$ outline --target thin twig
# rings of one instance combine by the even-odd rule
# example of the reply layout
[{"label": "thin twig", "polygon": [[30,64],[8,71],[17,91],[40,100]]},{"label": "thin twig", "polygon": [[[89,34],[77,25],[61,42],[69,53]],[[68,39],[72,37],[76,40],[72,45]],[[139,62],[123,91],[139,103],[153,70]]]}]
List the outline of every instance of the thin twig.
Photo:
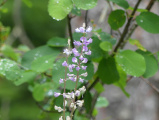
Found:
[{"label": "thin twig", "polygon": [[158,93],[159,93],[159,89],[156,87],[150,82],[148,80],[141,77],[140,78],[144,81],[151,87]]},{"label": "thin twig", "polygon": [[127,35],[130,24],[132,20],[137,9],[139,5],[142,0],[138,0],[138,1],[135,6],[134,9],[131,14],[129,19],[128,20],[128,21],[121,36],[118,43],[117,44],[113,52],[113,56],[114,56],[114,52],[117,52],[118,49],[123,42],[126,35]]},{"label": "thin twig", "polygon": [[71,42],[71,47],[74,48],[75,47],[73,43],[74,40],[73,39],[72,31],[71,22],[71,16],[70,18],[68,14],[67,16],[68,28],[68,30]]},{"label": "thin twig", "polygon": [[86,10],[85,17],[85,28],[87,28],[88,24],[88,10]]}]

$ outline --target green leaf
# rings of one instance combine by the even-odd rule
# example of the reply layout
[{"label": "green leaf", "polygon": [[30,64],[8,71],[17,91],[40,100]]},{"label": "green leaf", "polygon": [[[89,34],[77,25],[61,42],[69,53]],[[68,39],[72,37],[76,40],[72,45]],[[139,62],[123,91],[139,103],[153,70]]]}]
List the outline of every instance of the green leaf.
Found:
[{"label": "green leaf", "polygon": [[29,0],[22,0],[28,7],[32,7],[32,2]]},{"label": "green leaf", "polygon": [[46,56],[45,56],[38,58],[32,62],[32,63],[31,67],[33,71],[40,72],[44,72],[50,68],[54,67],[53,66],[53,62],[55,61],[56,57],[51,56],[53,55],[48,55]]},{"label": "green leaf", "polygon": [[0,62],[0,76],[5,76],[6,78],[7,79],[13,81],[17,80],[21,77],[22,71],[18,66],[16,62],[15,64],[15,62],[8,59],[1,59]]},{"label": "green leaf", "polygon": [[[107,41],[111,43],[113,45],[115,45],[117,40],[115,39],[117,38],[112,37],[109,33],[103,32],[98,33],[99,35],[99,39],[101,39],[101,41]],[[97,35],[97,37],[98,37],[98,36]]]},{"label": "green leaf", "polygon": [[33,92],[33,96],[36,101],[40,101],[44,100],[45,97],[47,92],[50,90],[56,89],[56,88],[55,84],[50,82],[51,83],[47,82],[49,83],[39,84],[37,84],[34,88]]},{"label": "green leaf", "polygon": [[117,70],[115,61],[113,57],[108,57],[110,58],[104,59],[104,58],[100,61],[98,69],[98,73],[99,77],[102,81],[102,82],[107,84],[111,84],[118,81],[119,79],[119,75]]},{"label": "green leaf", "polygon": [[112,49],[112,44],[110,42],[106,41],[100,43],[100,48],[104,51],[111,51]]},{"label": "green leaf", "polygon": [[154,33],[159,33],[159,27],[156,26],[159,26],[159,16],[158,15],[151,12],[143,12],[138,16],[136,17],[136,21],[138,25],[148,32],[152,33],[156,34]]},{"label": "green leaf", "polygon": [[74,6],[71,12],[73,14],[77,16],[81,16],[81,9],[80,9],[75,6]]},{"label": "green leaf", "polygon": [[131,44],[137,46],[140,50],[145,51],[146,51],[146,50],[139,41],[140,40],[131,39],[130,37],[129,42]]},{"label": "green leaf", "polygon": [[47,42],[48,47],[49,46],[54,47],[66,47],[68,42],[67,43],[68,40],[64,38],[56,37],[52,38]]},{"label": "green leaf", "polygon": [[158,63],[159,61],[159,53],[158,51],[157,55]]},{"label": "green leaf", "polygon": [[104,97],[99,97],[97,100],[97,102],[95,106],[96,108],[107,107],[109,104],[108,100]]},{"label": "green leaf", "polygon": [[[149,10],[145,9],[137,9],[138,12],[147,12]],[[130,5],[128,9],[133,11],[135,9],[132,7]]]},{"label": "green leaf", "polygon": [[129,8],[129,5],[127,1],[125,0],[108,0],[111,1],[120,6],[124,8],[125,9]]},{"label": "green leaf", "polygon": [[7,45],[3,45],[1,48],[1,50],[4,56],[7,57],[8,57],[16,61],[18,60],[18,54],[14,52],[13,48],[11,46]]},{"label": "green leaf", "polygon": [[22,73],[21,78],[14,82],[14,84],[18,86],[24,83],[31,81],[33,81],[37,75],[35,72],[31,71],[26,71]]},{"label": "green leaf", "polygon": [[81,1],[77,0],[73,0],[74,4],[79,8],[86,10],[90,9],[96,6],[97,4],[97,0],[79,0]]},{"label": "green leaf", "polygon": [[114,85],[120,88],[127,97],[130,97],[129,93],[127,93],[125,89],[127,77],[127,75],[122,69],[119,65],[117,65],[117,69],[119,73],[120,78],[118,82],[114,83]]},{"label": "green leaf", "polygon": [[86,111],[88,114],[90,110],[92,105],[91,103],[92,99],[92,97],[89,91],[86,91],[84,98],[84,105],[86,109]]},{"label": "green leaf", "polygon": [[53,19],[60,20],[64,19],[67,15],[68,13],[69,15],[69,13],[72,9],[73,5],[72,0],[49,0],[48,6],[48,10],[49,14]]},{"label": "green leaf", "polygon": [[52,48],[48,46],[44,45],[46,46],[42,46],[29,51],[24,54],[22,58],[22,63],[21,64],[25,67],[29,69],[31,68],[31,66],[32,62],[38,58],[49,55],[52,55],[52,57],[55,57],[59,55],[60,53],[60,49],[56,48]]},{"label": "green leaf", "polygon": [[144,52],[140,50],[135,51],[140,54],[144,57],[146,65],[146,70],[144,74],[143,75],[144,78],[148,78],[154,76],[155,74],[158,70],[158,63],[156,59],[152,53],[148,51]]},{"label": "green leaf", "polygon": [[111,27],[113,30],[117,30],[124,25],[124,24],[126,20],[126,18],[125,11],[121,10],[114,10],[116,11],[112,11],[110,15],[109,14],[108,22]]},{"label": "green leaf", "polygon": [[105,90],[102,84],[98,82],[94,87],[95,90],[99,93],[101,93]]},{"label": "green leaf", "polygon": [[120,66],[121,66],[126,73],[130,75],[138,77],[144,74],[144,73],[146,69],[146,67],[145,60],[143,56],[133,51],[129,50],[125,50],[120,52],[116,55],[116,60],[119,65]]}]

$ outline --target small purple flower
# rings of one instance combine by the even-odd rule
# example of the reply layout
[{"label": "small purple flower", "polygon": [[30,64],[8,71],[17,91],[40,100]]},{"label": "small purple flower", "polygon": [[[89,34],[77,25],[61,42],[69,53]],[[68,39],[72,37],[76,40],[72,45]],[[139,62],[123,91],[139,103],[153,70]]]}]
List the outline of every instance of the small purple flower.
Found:
[{"label": "small purple flower", "polygon": [[76,48],[73,48],[72,51],[73,52],[75,57],[80,55]]},{"label": "small purple flower", "polygon": [[85,58],[81,55],[79,58],[81,61]]},{"label": "small purple flower", "polygon": [[86,37],[82,37],[79,39],[83,42],[86,42],[87,40],[87,38]]},{"label": "small purple flower", "polygon": [[83,70],[86,70],[87,66],[81,66]]},{"label": "small purple flower", "polygon": [[79,30],[81,29],[77,28],[76,27],[75,32],[79,33],[81,31]]},{"label": "small purple flower", "polygon": [[79,41],[75,41],[75,39],[73,43],[75,44],[73,45],[80,46],[83,44]]},{"label": "small purple flower", "polygon": [[61,93],[54,92],[54,96],[57,97],[61,95]]},{"label": "small purple flower", "polygon": [[88,38],[90,39],[86,42],[90,43],[88,44],[92,43],[93,39],[92,41],[92,38]]},{"label": "small purple flower", "polygon": [[75,95],[75,96],[79,96],[80,95],[80,91],[78,90],[76,90]]},{"label": "small purple flower", "polygon": [[85,28],[84,27],[80,27],[79,29],[81,33],[85,33]]},{"label": "small purple flower", "polygon": [[85,57],[82,62],[83,63],[87,63],[88,61],[87,57],[86,59]]},{"label": "small purple flower", "polygon": [[69,77],[70,80],[74,82],[76,81],[76,77]]},{"label": "small purple flower", "polygon": [[88,33],[92,31],[92,27],[89,26],[86,30],[87,33],[88,31]]},{"label": "small purple flower", "polygon": [[68,66],[67,62],[65,60],[62,64],[62,66]]},{"label": "small purple flower", "polygon": [[68,67],[70,72],[74,72],[73,71],[72,69],[73,69],[72,66],[73,65],[69,65]]},{"label": "small purple flower", "polygon": [[63,79],[60,78],[59,82],[60,84],[64,82]]},{"label": "small purple flower", "polygon": [[63,92],[63,97],[66,98],[66,94],[64,93]]},{"label": "small purple flower", "polygon": [[76,70],[79,71],[80,69],[79,65],[78,67],[77,65]]},{"label": "small purple flower", "polygon": [[77,59],[78,58],[74,57],[72,58],[72,62],[77,63]]},{"label": "small purple flower", "polygon": [[85,80],[81,78],[80,77],[79,82],[83,83],[84,81]]},{"label": "small purple flower", "polygon": [[83,46],[83,51],[88,51],[88,47],[87,46]]},{"label": "small purple flower", "polygon": [[91,55],[91,51],[90,50],[87,52],[84,53],[87,55]]}]

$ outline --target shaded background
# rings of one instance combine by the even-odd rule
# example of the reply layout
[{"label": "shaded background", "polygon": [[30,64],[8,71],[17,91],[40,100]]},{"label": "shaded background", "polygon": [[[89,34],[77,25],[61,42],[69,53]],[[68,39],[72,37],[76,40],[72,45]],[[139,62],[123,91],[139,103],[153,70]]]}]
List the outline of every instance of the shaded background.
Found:
[{"label": "shaded background", "polygon": [[[48,0],[32,0],[32,6],[31,4],[27,6],[25,3],[20,0],[8,0],[4,6],[8,9],[8,13],[1,13],[0,19],[5,26],[11,26],[11,33],[7,41],[7,43],[15,47],[16,47],[20,44],[24,44],[32,48],[43,45],[52,37],[56,36],[63,37],[67,37],[67,25],[66,20],[58,21],[53,20],[49,15],[47,11],[47,6]],[[99,115],[97,116],[97,120],[159,120],[159,95],[143,81],[137,78],[133,78],[128,84],[126,90],[130,93],[131,97],[127,99],[120,89],[112,85],[105,85],[105,91],[102,95],[109,100],[110,104],[107,108],[103,108],[99,109]],[[41,118],[44,116],[48,116],[42,113],[36,104],[30,92],[28,91],[27,84],[22,85],[18,87],[14,85],[9,81],[4,80],[0,79],[0,120],[36,120]],[[107,3],[103,0],[98,0],[98,5],[94,8],[88,12],[88,16],[89,20],[93,19],[97,25],[97,28],[102,28],[103,31],[110,32],[110,28],[107,22],[107,17],[110,12]],[[134,34],[133,34],[132,38],[139,39],[145,48],[153,52],[159,51],[159,36],[157,33],[156,35],[148,33],[138,27]],[[82,16],[73,18],[72,21],[72,26],[73,30],[77,27],[81,26],[84,21],[85,11],[82,11]],[[158,73],[152,78],[149,80],[159,88],[159,75]],[[151,11],[156,12],[154,13],[159,14],[159,3],[156,2]],[[144,8],[148,4],[149,0],[142,0],[144,1],[140,4],[140,8]],[[137,0],[128,0],[130,6],[134,6]],[[136,48],[128,44],[125,47],[125,49],[131,49],[135,50]],[[114,36],[118,38],[115,31],[113,31]],[[46,118],[45,118],[45,120],[50,120]]]}]

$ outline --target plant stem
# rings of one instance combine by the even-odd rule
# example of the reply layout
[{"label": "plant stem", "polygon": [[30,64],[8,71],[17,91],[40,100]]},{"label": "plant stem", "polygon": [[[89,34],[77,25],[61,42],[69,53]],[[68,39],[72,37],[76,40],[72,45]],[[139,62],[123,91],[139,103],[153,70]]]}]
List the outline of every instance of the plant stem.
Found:
[{"label": "plant stem", "polygon": [[68,30],[71,42],[71,47],[74,48],[75,47],[73,43],[74,40],[73,39],[72,31],[71,22],[71,16],[70,18],[68,14],[67,16],[68,28]]},{"label": "plant stem", "polygon": [[88,10],[86,10],[85,17],[85,28],[87,28],[88,24]]},{"label": "plant stem", "polygon": [[131,14],[130,18],[129,18],[127,23],[121,36],[118,43],[117,44],[113,52],[113,56],[114,56],[114,52],[117,52],[118,49],[123,42],[126,35],[127,35],[130,24],[137,9],[139,5],[142,0],[138,0],[138,2],[136,4],[134,9]]}]

